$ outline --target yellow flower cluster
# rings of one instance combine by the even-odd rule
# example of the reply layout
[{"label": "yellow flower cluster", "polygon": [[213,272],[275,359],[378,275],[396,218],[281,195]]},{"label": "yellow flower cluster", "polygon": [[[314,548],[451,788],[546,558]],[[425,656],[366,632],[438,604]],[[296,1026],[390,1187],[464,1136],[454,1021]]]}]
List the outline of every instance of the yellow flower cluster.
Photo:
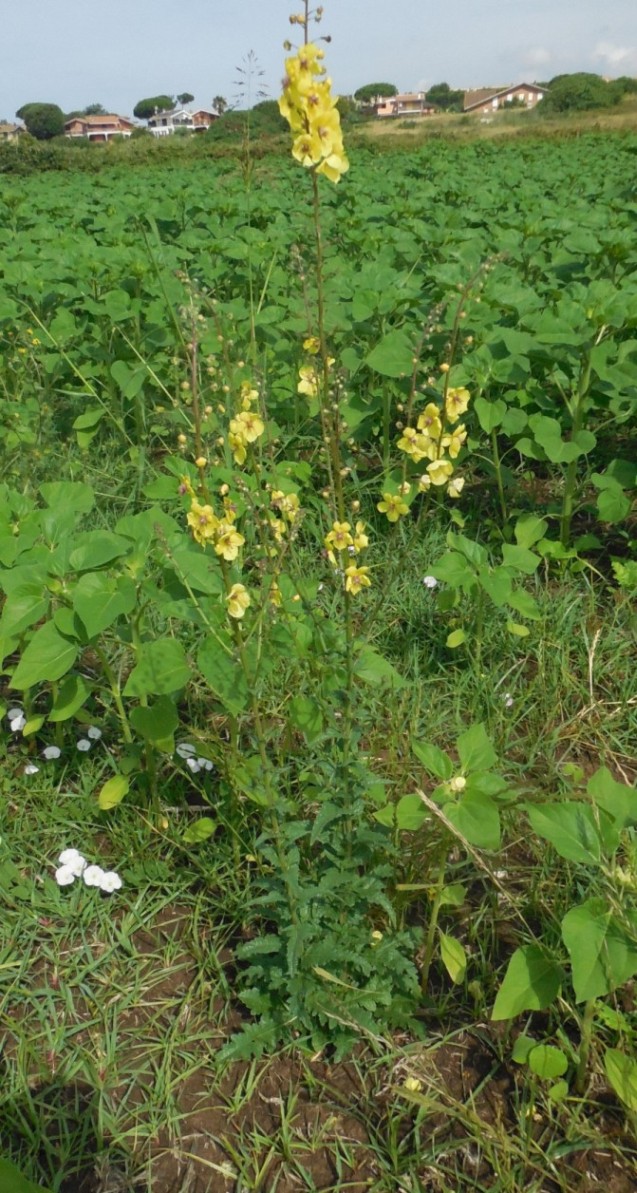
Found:
[{"label": "yellow flower cluster", "polygon": [[[461,415],[467,410],[470,399],[469,390],[462,388],[448,388],[443,411],[434,403],[429,403],[418,417],[416,427],[406,427],[396,445],[417,464],[424,459],[430,460],[419,482],[419,488],[422,493],[431,487],[447,485],[447,494],[453,498],[459,497],[464,485],[464,478],[453,477],[454,467],[452,461],[457,458],[467,437],[466,427],[462,424],[455,425]],[[397,520],[386,511],[390,520]],[[453,429],[447,430],[449,424]]]},{"label": "yellow flower cluster", "polygon": [[322,64],[323,51],[312,42],[302,46],[296,54],[286,59],[286,73],[283,83],[283,94],[279,100],[279,108],[282,115],[288,122],[294,135],[292,156],[304,167],[324,175],[335,184],[350,167],[344,150],[337,100],[331,93],[331,83]]},{"label": "yellow flower cluster", "polygon": [[[353,534],[351,525],[348,521],[341,522],[335,521],[331,529],[325,537],[324,542],[328,557],[334,567],[338,564],[336,553],[346,553],[351,556],[355,556],[369,545],[369,539],[365,531],[365,523],[357,520]],[[345,590],[353,595],[357,595],[363,588],[371,586],[371,580],[369,576],[369,567],[352,564],[344,568],[343,573],[345,577]]]},{"label": "yellow flower cluster", "polygon": [[250,595],[244,586],[239,583],[235,583],[231,588],[225,599],[227,603],[229,616],[235,619],[240,620],[244,615],[251,602]]},{"label": "yellow flower cluster", "polygon": [[229,563],[236,559],[240,548],[244,545],[245,539],[234,527],[235,510],[231,502],[224,501],[224,514],[222,518],[218,518],[209,504],[203,505],[193,496],[187,519],[195,541],[204,547],[209,543],[213,543],[215,552]]},{"label": "yellow flower cluster", "polygon": [[255,442],[264,433],[265,424],[258,414],[248,409],[243,409],[236,417],[230,420],[228,438],[235,462],[242,466],[246,459],[247,451],[247,445]]}]

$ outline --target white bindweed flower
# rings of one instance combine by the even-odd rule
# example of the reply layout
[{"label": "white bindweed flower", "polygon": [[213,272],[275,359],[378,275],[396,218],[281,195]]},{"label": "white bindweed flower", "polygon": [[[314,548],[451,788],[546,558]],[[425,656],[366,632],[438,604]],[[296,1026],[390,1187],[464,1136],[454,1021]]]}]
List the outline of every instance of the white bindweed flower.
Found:
[{"label": "white bindweed flower", "polygon": [[84,856],[77,849],[65,849],[59,856],[58,861],[61,867],[71,869],[75,877],[81,877],[88,864]]},{"label": "white bindweed flower", "polygon": [[87,730],[87,737],[93,741],[99,741],[102,736],[102,731],[96,726],[90,726]]},{"label": "white bindweed flower", "polygon": [[510,708],[514,705],[514,700],[511,694],[507,691],[502,697],[505,708]]},{"label": "white bindweed flower", "polygon": [[59,758],[61,755],[61,749],[55,745],[46,746],[42,751],[42,757],[47,760],[53,760]]},{"label": "white bindweed flower", "polygon": [[60,886],[65,886],[70,885],[74,882],[76,875],[73,869],[70,865],[61,865],[55,872],[55,881]]},{"label": "white bindweed flower", "polygon": [[186,757],[186,764],[193,774],[198,773],[201,768],[201,763],[198,757]]},{"label": "white bindweed flower", "polygon": [[27,775],[31,775],[39,772],[39,767],[32,763],[26,763],[23,774]]},{"label": "white bindweed flower", "polygon": [[105,872],[103,870],[100,866],[93,864],[86,867],[83,872],[82,876],[86,885],[89,886],[101,887]]},{"label": "white bindweed flower", "polygon": [[213,763],[208,759],[200,758],[200,769],[205,769],[205,771],[209,772],[213,770]]},{"label": "white bindweed flower", "polygon": [[13,709],[9,715],[10,732],[16,733],[21,732],[26,724],[26,718],[21,710],[17,710]]},{"label": "white bindweed flower", "polygon": [[196,755],[196,747],[186,741],[178,744],[175,751],[180,758],[187,759]]},{"label": "white bindweed flower", "polygon": [[99,885],[101,890],[106,893],[112,893],[122,888],[123,883],[119,875],[113,871],[103,872],[101,881]]},{"label": "white bindweed flower", "polygon": [[92,742],[87,738],[83,738],[77,741],[77,749],[81,752],[88,752],[91,748]]},{"label": "white bindweed flower", "polygon": [[438,585],[438,580],[434,576],[430,575],[426,575],[422,580],[422,584],[428,589],[435,589]]}]

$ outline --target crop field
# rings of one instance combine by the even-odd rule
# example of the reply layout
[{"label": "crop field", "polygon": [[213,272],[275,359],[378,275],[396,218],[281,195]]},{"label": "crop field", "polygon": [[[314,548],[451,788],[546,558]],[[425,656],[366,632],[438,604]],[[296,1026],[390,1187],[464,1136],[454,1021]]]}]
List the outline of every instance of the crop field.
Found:
[{"label": "crop field", "polygon": [[370,140],[305,164],[311,149],[256,155],[248,137],[237,157],[3,178],[0,194],[0,751],[0,1193],[295,1193],[302,1190],[360,1193],[591,1193],[630,1193],[637,1185],[637,1017],[634,1004],[637,943],[637,134],[596,132],[388,147]]}]

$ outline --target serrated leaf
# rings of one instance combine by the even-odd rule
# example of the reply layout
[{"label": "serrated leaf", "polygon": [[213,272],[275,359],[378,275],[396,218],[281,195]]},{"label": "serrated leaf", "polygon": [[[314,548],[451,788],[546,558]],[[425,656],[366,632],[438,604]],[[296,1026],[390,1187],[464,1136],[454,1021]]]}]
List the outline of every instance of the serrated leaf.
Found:
[{"label": "serrated leaf", "polygon": [[109,810],[119,805],[119,804],[128,792],[129,788],[129,779],[123,775],[115,775],[104,784],[101,789],[98,796],[98,804],[101,810]]}]

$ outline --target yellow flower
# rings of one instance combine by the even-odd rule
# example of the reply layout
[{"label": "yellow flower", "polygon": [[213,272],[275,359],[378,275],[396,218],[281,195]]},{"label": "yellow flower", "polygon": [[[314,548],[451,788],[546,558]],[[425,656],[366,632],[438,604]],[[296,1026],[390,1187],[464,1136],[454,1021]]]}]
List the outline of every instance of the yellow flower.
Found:
[{"label": "yellow flower", "polygon": [[232,523],[235,521],[237,514],[237,508],[235,503],[228,497],[224,495],[223,499],[224,513],[224,518],[227,523]]},{"label": "yellow flower", "polygon": [[445,408],[446,415],[449,422],[455,423],[462,414],[467,411],[470,400],[470,393],[465,387],[447,389]]},{"label": "yellow flower", "polygon": [[387,492],[383,492],[383,500],[377,504],[377,509],[382,513],[386,514],[388,521],[393,522],[397,522],[400,517],[408,513],[409,509],[408,505],[403,501],[401,496]]},{"label": "yellow flower", "polygon": [[355,533],[353,541],[353,546],[357,552],[365,549],[369,544],[369,539],[365,531],[365,523],[361,521],[357,521],[355,529]]},{"label": "yellow flower", "polygon": [[299,372],[300,381],[297,386],[297,392],[308,397],[316,397],[318,392],[318,375],[314,365],[300,367]]},{"label": "yellow flower", "polygon": [[229,562],[236,559],[240,548],[244,545],[245,541],[244,537],[235,530],[231,523],[221,522],[218,528],[215,544],[215,552]]},{"label": "yellow flower", "polygon": [[449,456],[453,459],[457,458],[463,444],[467,437],[467,432],[464,424],[459,424],[452,432],[451,434],[443,436],[442,441],[442,446],[448,450]]},{"label": "yellow flower", "polygon": [[230,423],[230,432],[242,439],[244,443],[250,443],[254,442],[264,433],[265,427],[263,421],[258,414],[248,410],[242,410]]},{"label": "yellow flower", "polygon": [[431,478],[426,472],[420,476],[418,483],[418,488],[420,492],[426,492],[430,489],[431,485]]},{"label": "yellow flower", "polygon": [[322,155],[322,146],[320,137],[314,132],[309,131],[300,134],[294,141],[291,155],[305,167],[309,167],[320,162]]},{"label": "yellow flower", "polygon": [[430,463],[427,467],[427,471],[431,479],[432,484],[436,486],[441,486],[450,478],[453,472],[453,466],[449,460],[440,459]]},{"label": "yellow flower", "polygon": [[241,382],[240,393],[242,405],[242,409],[245,411],[250,410],[252,403],[257,401],[259,396],[258,390],[253,387],[250,381],[245,380]]},{"label": "yellow flower", "polygon": [[437,439],[441,436],[442,428],[440,417],[440,412],[437,406],[433,403],[429,403],[419,417],[417,424],[418,429],[430,438]]},{"label": "yellow flower", "polygon": [[298,496],[294,493],[290,493],[286,494],[279,490],[272,491],[271,498],[272,504],[277,507],[290,523],[293,523],[297,518],[300,507],[300,502]]},{"label": "yellow flower", "polygon": [[244,465],[247,455],[245,441],[238,435],[229,430],[228,440],[233,454],[234,461],[239,465]]},{"label": "yellow flower", "polygon": [[325,537],[324,542],[325,547],[329,550],[343,551],[354,544],[354,540],[350,532],[351,528],[349,522],[334,522],[332,529]]},{"label": "yellow flower", "polygon": [[245,587],[241,583],[236,583],[231,587],[230,591],[225,598],[228,606],[228,612],[231,617],[235,619],[242,619],[251,602],[250,596]]},{"label": "yellow flower", "polygon": [[195,461],[195,465],[198,469],[202,469],[206,467],[207,463],[206,457],[200,456]]},{"label": "yellow flower", "polygon": [[318,166],[316,172],[325,175],[329,180],[335,184],[339,182],[341,175],[345,173],[349,168],[349,162],[345,155],[341,155],[333,153]]},{"label": "yellow flower", "polygon": [[407,1077],[403,1083],[403,1087],[406,1092],[413,1093],[419,1092],[422,1088],[422,1084],[419,1079],[412,1077]]},{"label": "yellow flower", "polygon": [[418,433],[416,429],[412,427],[408,427],[404,429],[402,437],[398,440],[397,445],[399,449],[403,451],[412,458],[417,463],[428,455],[429,442],[424,435]]},{"label": "yellow flower", "polygon": [[197,500],[193,498],[187,517],[187,521],[192,531],[195,541],[204,546],[209,541],[213,539],[220,525],[219,521],[210,505],[201,505]]},{"label": "yellow flower", "polygon": [[286,527],[284,521],[281,519],[272,518],[269,522],[270,528],[277,542],[280,543],[284,541],[284,536],[286,532]]},{"label": "yellow flower", "polygon": [[357,595],[365,587],[371,586],[371,580],[368,575],[369,571],[369,567],[360,567],[352,565],[345,569],[345,589],[353,595]]},{"label": "yellow flower", "polygon": [[317,355],[320,350],[320,339],[316,336],[311,336],[303,341],[303,349],[311,355]]},{"label": "yellow flower", "polygon": [[270,587],[269,594],[269,602],[276,608],[281,606],[282,602],[282,594],[276,581],[273,581]]},{"label": "yellow flower", "polygon": [[457,476],[450,479],[447,489],[447,493],[450,498],[459,498],[464,487],[465,483],[465,477]]}]

